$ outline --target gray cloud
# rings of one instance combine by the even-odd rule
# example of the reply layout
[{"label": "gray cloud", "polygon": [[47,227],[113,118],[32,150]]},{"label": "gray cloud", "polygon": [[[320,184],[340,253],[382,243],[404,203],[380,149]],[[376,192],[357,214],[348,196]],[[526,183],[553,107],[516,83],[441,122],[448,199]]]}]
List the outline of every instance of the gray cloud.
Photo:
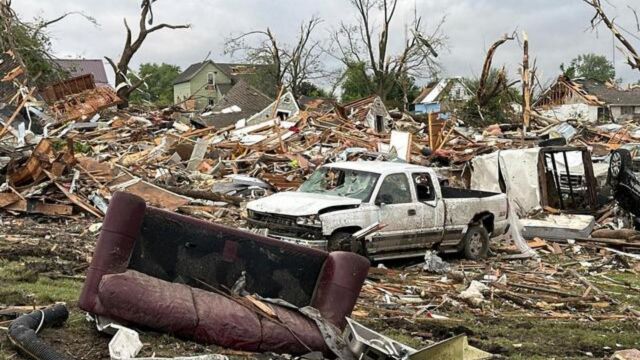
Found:
[{"label": "gray cloud", "polygon": [[[567,62],[576,55],[587,52],[601,53],[612,59],[613,45],[610,33],[604,27],[595,33],[588,29],[593,12],[579,0],[535,0],[529,1],[507,0],[401,0],[397,18],[393,28],[396,35],[393,46],[399,46],[404,36],[404,22],[412,20],[414,4],[427,25],[435,26],[439,18],[446,15],[445,32],[449,39],[448,50],[441,54],[440,60],[446,75],[476,76],[481,68],[486,49],[499,37],[516,29],[528,32],[531,55],[536,59],[541,76],[547,80],[558,75],[560,63]],[[318,36],[322,36],[341,21],[355,22],[354,13],[346,0],[305,1],[297,0],[181,0],[177,1],[161,0],[154,7],[156,22],[189,23],[194,27],[190,30],[164,31],[152,34],[134,60],[133,67],[144,62],[168,62],[184,67],[201,60],[211,51],[213,60],[230,60],[223,55],[223,44],[229,34],[270,27],[284,41],[292,41],[300,21],[316,14],[325,20]],[[95,27],[80,17],[68,18],[50,29],[56,55],[63,57],[101,58],[105,56],[118,57],[125,37],[122,19],[126,16],[133,29],[137,28],[139,0],[59,0],[55,1],[22,0],[14,2],[14,7],[23,18],[29,19],[39,15],[51,18],[66,11],[82,11],[96,18],[101,26]],[[514,77],[522,57],[519,45],[514,42],[502,46],[496,55],[494,64],[507,66]],[[617,7],[608,9],[619,24],[630,30],[636,29],[633,16],[626,7],[637,0],[610,0]],[[615,52],[617,75],[630,83],[640,79],[640,73],[629,68],[620,52]]]}]

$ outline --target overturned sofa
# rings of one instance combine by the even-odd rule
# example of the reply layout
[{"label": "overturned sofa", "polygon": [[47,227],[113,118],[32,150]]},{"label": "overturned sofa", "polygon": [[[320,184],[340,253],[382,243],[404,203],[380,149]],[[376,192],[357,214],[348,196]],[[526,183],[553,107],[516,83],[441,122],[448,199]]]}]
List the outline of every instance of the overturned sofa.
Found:
[{"label": "overturned sofa", "polygon": [[246,291],[264,298],[279,299],[300,308],[309,306],[316,309],[325,320],[342,330],[346,324],[345,318],[352,310],[370,266],[368,260],[356,254],[344,252],[328,253],[206,222],[147,206],[141,198],[125,193],[115,193],[109,206],[80,298],[79,305],[83,310],[124,323],[149,328],[207,344],[214,344],[243,351],[299,354],[315,351],[329,351],[315,322],[291,307],[268,303],[275,317],[262,316],[228,295],[228,290],[242,282]]}]

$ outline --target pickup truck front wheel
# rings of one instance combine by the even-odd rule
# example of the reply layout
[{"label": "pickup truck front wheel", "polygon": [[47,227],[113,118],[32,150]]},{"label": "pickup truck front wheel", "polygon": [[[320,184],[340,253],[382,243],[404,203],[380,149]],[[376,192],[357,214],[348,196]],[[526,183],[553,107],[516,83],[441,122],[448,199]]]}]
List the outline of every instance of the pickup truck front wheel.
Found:
[{"label": "pickup truck front wheel", "polygon": [[476,260],[484,258],[487,256],[489,248],[489,236],[487,231],[484,227],[479,225],[470,226],[467,231],[463,240],[464,248],[464,253],[465,257],[471,260]]},{"label": "pickup truck front wheel", "polygon": [[362,242],[354,240],[351,233],[344,231],[336,231],[328,240],[328,251],[350,251],[362,255],[366,254],[365,253]]}]

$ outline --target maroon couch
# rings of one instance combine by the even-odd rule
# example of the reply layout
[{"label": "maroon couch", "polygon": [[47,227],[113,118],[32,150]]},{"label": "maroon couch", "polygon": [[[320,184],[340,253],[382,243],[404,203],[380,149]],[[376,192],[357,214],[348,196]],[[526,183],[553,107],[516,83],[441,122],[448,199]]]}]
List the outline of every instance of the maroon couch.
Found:
[{"label": "maroon couch", "polygon": [[80,308],[94,314],[106,316],[122,322],[150,328],[201,342],[246,351],[300,354],[311,350],[328,352],[322,336],[314,322],[293,309],[275,305],[269,305],[278,316],[277,320],[260,315],[217,291],[231,288],[243,276],[246,290],[266,298],[278,298],[300,307],[311,306],[319,310],[322,316],[342,330],[345,325],[345,318],[352,310],[369,268],[369,261],[356,254],[344,252],[329,253],[288,243],[146,206],[142,198],[126,193],[116,193],[111,200],[79,301]]}]

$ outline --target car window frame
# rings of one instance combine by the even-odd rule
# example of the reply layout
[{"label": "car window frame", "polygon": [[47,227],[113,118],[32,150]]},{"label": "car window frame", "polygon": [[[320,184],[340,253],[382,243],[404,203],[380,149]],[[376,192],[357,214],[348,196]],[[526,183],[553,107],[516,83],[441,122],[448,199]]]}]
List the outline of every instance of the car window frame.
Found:
[{"label": "car window frame", "polygon": [[388,174],[383,177],[379,180],[379,184],[376,192],[375,197],[371,197],[374,204],[376,203],[382,189],[384,183],[389,177],[398,175],[402,175],[407,182],[408,189],[409,195],[409,201],[407,202],[396,203],[386,204],[387,205],[397,205],[410,204],[415,202],[414,191],[412,189],[412,185],[410,177],[408,176],[406,172],[400,172]]}]

